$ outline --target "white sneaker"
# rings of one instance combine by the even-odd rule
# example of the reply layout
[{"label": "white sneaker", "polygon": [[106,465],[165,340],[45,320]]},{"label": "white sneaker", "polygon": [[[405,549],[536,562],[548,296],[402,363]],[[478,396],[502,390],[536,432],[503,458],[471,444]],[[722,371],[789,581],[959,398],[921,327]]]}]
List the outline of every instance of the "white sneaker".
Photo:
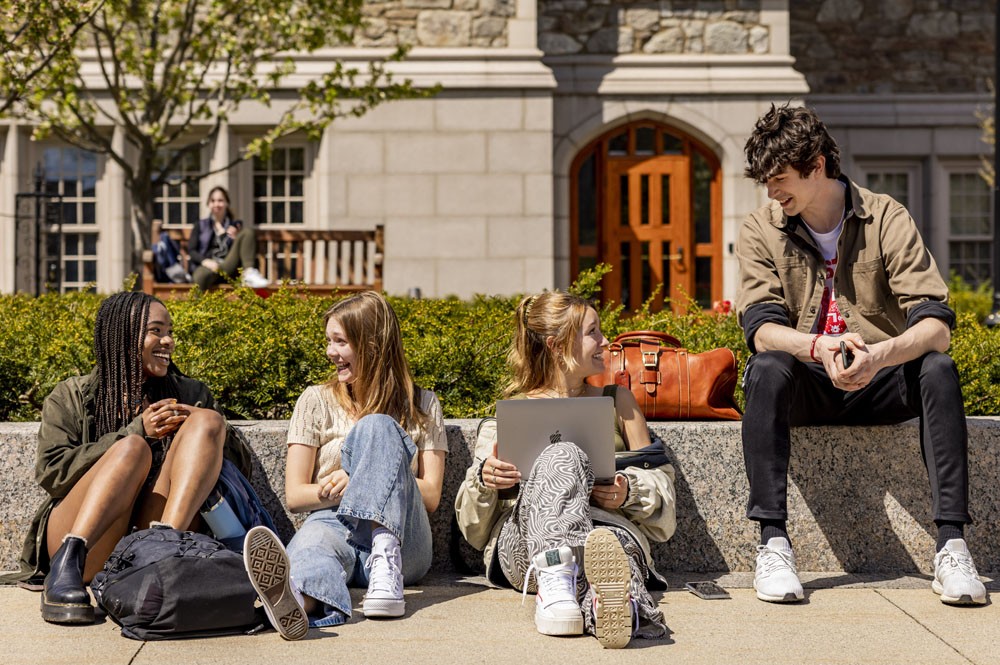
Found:
[{"label": "white sneaker", "polygon": [[593,617],[596,637],[604,648],[623,648],[629,643],[634,632],[637,613],[631,594],[631,570],[628,557],[617,536],[607,528],[596,528],[589,533],[585,545],[585,574],[593,590]]},{"label": "white sneaker", "polygon": [[244,539],[244,561],[251,583],[257,592],[270,622],[285,640],[298,640],[305,636],[308,630],[308,621],[300,599],[291,586],[289,572],[290,565],[284,548],[277,536],[264,526],[257,526],[249,530]]},{"label": "white sneaker", "polygon": [[756,563],[754,586],[758,598],[765,601],[780,603],[801,601],[804,596],[802,586],[797,574],[794,554],[787,539],[782,537],[769,538],[767,545],[757,545],[758,553]]},{"label": "white sneaker", "polygon": [[243,270],[242,277],[242,283],[243,285],[254,289],[267,287],[269,285],[269,281],[255,268],[250,267]]},{"label": "white sneaker", "polygon": [[539,633],[547,635],[580,635],[583,631],[583,617],[577,598],[577,585],[578,567],[571,548],[564,546],[559,548],[544,551],[534,556],[526,573],[523,587],[522,602],[526,594],[531,573],[535,571],[537,588],[535,616],[536,627]]},{"label": "white sneaker", "polygon": [[934,561],[935,573],[931,588],[940,598],[943,603],[957,605],[986,604],[986,590],[984,585],[979,579],[977,571],[964,539],[952,539],[947,541],[944,548],[936,554]]},{"label": "white sneaker", "polygon": [[398,538],[392,538],[389,546],[384,546],[384,540],[380,538],[373,542],[372,551],[366,562],[366,566],[369,570],[369,582],[362,606],[364,615],[368,618],[392,618],[404,616],[405,602],[403,598],[403,579],[400,544]]}]

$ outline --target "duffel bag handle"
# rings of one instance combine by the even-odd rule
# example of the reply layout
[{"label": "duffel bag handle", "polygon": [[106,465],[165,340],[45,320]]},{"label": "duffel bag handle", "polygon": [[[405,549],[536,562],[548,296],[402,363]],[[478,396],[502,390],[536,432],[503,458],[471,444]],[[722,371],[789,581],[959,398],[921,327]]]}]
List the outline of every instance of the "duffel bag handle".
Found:
[{"label": "duffel bag handle", "polygon": [[675,337],[663,332],[647,330],[633,331],[623,333],[617,336],[613,341],[614,344],[620,344],[627,341],[641,341],[643,340],[655,342],[678,348],[682,346],[681,342]]}]

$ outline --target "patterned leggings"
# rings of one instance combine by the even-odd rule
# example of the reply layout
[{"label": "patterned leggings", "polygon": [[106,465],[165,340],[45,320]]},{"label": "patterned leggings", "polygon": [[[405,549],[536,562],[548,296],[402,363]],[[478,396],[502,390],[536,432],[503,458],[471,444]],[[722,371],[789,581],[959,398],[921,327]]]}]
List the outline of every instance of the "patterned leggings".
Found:
[{"label": "patterned leggings", "polygon": [[[595,480],[588,457],[574,443],[560,442],[548,446],[536,461],[522,486],[515,508],[498,535],[497,550],[500,567],[511,586],[521,590],[532,555],[545,550],[569,546],[581,551],[589,533],[594,527],[590,511],[589,498]],[[638,637],[657,638],[667,633],[664,617],[645,585],[648,569],[641,547],[627,530],[616,526],[604,525],[617,536],[629,558],[632,577],[632,596],[638,605],[639,623]],[[582,574],[578,576],[577,595],[584,612],[585,631],[595,633],[592,612],[593,593],[580,566]],[[529,583],[529,591],[536,592],[533,578]]]}]

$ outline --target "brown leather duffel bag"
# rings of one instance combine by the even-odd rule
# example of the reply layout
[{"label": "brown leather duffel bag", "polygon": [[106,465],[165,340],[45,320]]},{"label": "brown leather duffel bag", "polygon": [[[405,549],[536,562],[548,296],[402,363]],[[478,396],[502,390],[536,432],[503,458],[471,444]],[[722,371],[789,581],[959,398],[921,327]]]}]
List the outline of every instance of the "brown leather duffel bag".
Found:
[{"label": "brown leather duffel bag", "polygon": [[692,353],[681,347],[679,340],[668,334],[655,331],[634,331],[618,335],[604,352],[605,373],[588,377],[587,382],[595,386],[615,384],[625,387],[633,393],[647,420],[739,420],[741,416],[734,398],[734,393],[738,374],[735,355],[729,348],[720,348],[701,353]]}]

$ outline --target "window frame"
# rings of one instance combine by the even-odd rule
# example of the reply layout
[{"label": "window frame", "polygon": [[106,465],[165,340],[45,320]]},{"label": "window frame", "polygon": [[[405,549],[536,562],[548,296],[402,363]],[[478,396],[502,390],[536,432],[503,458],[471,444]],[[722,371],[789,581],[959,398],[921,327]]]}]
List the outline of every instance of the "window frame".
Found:
[{"label": "window frame", "polygon": [[[310,189],[313,154],[313,145],[304,140],[290,140],[277,143],[273,148],[269,162],[273,160],[275,150],[302,149],[302,171],[285,169],[284,194],[276,196],[270,190],[274,175],[278,173],[270,168],[266,171],[258,171],[256,158],[247,161],[246,170],[249,177],[249,186],[246,198],[249,204],[248,208],[255,227],[273,229],[295,229],[314,228],[312,198]],[[275,222],[259,219],[257,213],[257,205],[261,202],[268,206],[268,213],[272,210],[273,203],[285,201],[285,222]],[[289,177],[301,176],[302,180],[301,195],[289,195]],[[268,194],[263,197],[257,197],[255,179],[262,176],[267,178]],[[291,207],[292,203],[301,203],[301,222],[288,221],[291,216]]]},{"label": "window frame", "polygon": [[[951,257],[952,242],[968,242],[979,243],[988,247],[989,255],[986,264],[986,276],[983,281],[989,282],[992,278],[993,263],[994,219],[994,200],[989,186],[982,178],[980,174],[981,163],[972,159],[942,162],[940,179],[942,196],[940,198],[940,206],[943,210],[941,227],[944,240],[940,254],[939,264],[945,277],[949,279],[953,272],[961,274],[960,270],[952,264]],[[974,176],[981,183],[987,204],[988,231],[982,234],[953,234],[952,229],[952,214],[951,203],[953,175],[963,175]]]},{"label": "window frame", "polygon": [[[199,220],[206,214],[206,198],[203,194],[205,178],[200,178],[196,182],[198,191],[193,197],[187,192],[190,182],[184,181],[179,185],[184,192],[179,196],[169,196],[165,199],[158,195],[154,196],[154,219],[160,219],[163,223],[163,229],[187,228]],[[181,203],[181,221],[175,221],[171,219],[166,219],[167,215],[156,215],[155,206],[158,202],[164,206],[164,213],[169,209],[169,203]],[[196,173],[204,173],[207,169],[207,162],[206,151],[202,149],[191,154],[197,161],[198,165]],[[197,212],[192,220],[184,208],[191,203],[195,204]],[[171,185],[164,183],[160,188],[161,192],[169,190]],[[175,151],[179,148],[165,147],[162,151]],[[186,167],[182,164],[181,176],[187,173]]]},{"label": "window frame", "polygon": [[[45,190],[49,191],[49,182],[59,182],[58,192],[62,197],[62,206],[75,205],[76,222],[66,222],[64,216],[60,229],[60,271],[59,292],[64,293],[72,291],[94,290],[100,282],[101,244],[102,240],[101,209],[99,202],[104,159],[101,154],[64,143],[56,142],[46,142],[38,146],[38,155],[41,164],[45,165]],[[68,195],[65,191],[66,175],[61,169],[65,159],[63,155],[66,150],[94,156],[93,174],[88,174],[78,166],[76,172],[77,193]],[[52,180],[48,167],[49,150],[59,150],[59,180]],[[82,206],[93,204],[93,222],[81,222],[85,210]],[[83,181],[85,177],[93,177],[92,195],[84,196]],[[89,254],[79,251],[85,246],[87,236],[94,238],[93,253]],[[71,263],[76,265],[77,279],[68,280],[68,267]],[[67,251],[70,236],[75,236],[77,251],[71,253]],[[93,279],[84,279],[88,267],[93,267]]]}]

